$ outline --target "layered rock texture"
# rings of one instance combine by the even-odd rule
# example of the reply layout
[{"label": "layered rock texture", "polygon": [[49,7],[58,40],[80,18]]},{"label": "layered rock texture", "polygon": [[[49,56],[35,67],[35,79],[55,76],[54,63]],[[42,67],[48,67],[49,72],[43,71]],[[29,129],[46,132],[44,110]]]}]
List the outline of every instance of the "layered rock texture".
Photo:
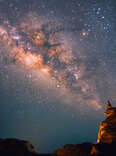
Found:
[{"label": "layered rock texture", "polygon": [[111,143],[115,141],[116,141],[116,108],[111,106],[110,102],[108,101],[107,105],[106,106],[106,110],[105,115],[108,117],[101,123],[100,128],[100,130],[99,130],[97,143],[101,143],[99,142],[106,143]]}]

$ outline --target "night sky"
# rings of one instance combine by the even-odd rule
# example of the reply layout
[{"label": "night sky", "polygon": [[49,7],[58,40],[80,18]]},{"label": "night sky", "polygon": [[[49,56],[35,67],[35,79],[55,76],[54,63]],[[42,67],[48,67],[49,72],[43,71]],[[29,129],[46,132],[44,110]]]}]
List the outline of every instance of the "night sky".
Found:
[{"label": "night sky", "polygon": [[105,104],[107,100],[111,100],[111,102],[115,107],[116,95],[116,0],[0,0],[0,138],[16,138],[28,140],[34,145],[38,152],[52,152],[57,148],[61,147],[66,144],[76,144],[84,142],[96,142],[99,125],[104,118],[104,114]]}]

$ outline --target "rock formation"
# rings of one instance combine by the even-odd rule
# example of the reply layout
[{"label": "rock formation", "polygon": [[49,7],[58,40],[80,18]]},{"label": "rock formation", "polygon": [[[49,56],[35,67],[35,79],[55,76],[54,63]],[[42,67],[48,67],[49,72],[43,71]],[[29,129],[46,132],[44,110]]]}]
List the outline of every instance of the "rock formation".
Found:
[{"label": "rock formation", "polygon": [[7,154],[9,154],[18,155],[16,156],[20,155],[24,155],[28,153],[35,153],[35,149],[30,142],[22,140],[14,139],[0,139],[0,155],[1,153],[4,154],[2,153]]},{"label": "rock formation", "polygon": [[111,106],[110,102],[108,100],[108,103],[106,105],[106,110],[104,114],[108,117],[101,123],[98,135],[97,143],[102,143],[100,142],[105,143],[111,143],[115,141],[116,141],[116,108]]},{"label": "rock formation", "polygon": [[91,150],[92,144],[90,143],[85,143],[81,144],[73,145],[74,144],[65,145],[64,148],[60,148],[54,151],[54,155],[59,156],[89,156],[89,154]]},{"label": "rock formation", "polygon": [[97,144],[88,143],[84,144],[74,145],[67,145],[63,148],[58,149],[54,151],[54,154],[57,156],[116,156],[116,123],[116,108],[111,106],[111,104],[108,100],[108,104],[107,102],[106,107],[105,115],[108,117],[101,123],[100,128],[98,135]]}]

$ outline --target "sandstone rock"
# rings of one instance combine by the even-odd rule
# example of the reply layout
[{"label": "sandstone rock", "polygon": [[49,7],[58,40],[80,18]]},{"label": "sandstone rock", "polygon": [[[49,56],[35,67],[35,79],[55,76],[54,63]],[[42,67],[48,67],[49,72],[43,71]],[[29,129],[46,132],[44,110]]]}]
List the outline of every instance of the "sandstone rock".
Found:
[{"label": "sandstone rock", "polygon": [[89,156],[89,154],[91,150],[92,144],[90,143],[83,143],[85,144],[71,145],[73,144],[67,145],[65,145],[64,148],[61,148],[54,151],[54,155],[59,156]]},{"label": "sandstone rock", "polygon": [[8,153],[9,154],[10,153],[18,155],[23,155],[27,153],[35,153],[35,149],[30,142],[22,140],[14,139],[0,139],[0,153]]},{"label": "sandstone rock", "polygon": [[113,108],[108,100],[108,104],[106,106],[107,109],[106,110],[105,115],[108,117],[101,123],[98,135],[98,139],[97,142],[100,143],[98,142],[107,143],[113,143],[111,142],[116,141],[116,108]]}]

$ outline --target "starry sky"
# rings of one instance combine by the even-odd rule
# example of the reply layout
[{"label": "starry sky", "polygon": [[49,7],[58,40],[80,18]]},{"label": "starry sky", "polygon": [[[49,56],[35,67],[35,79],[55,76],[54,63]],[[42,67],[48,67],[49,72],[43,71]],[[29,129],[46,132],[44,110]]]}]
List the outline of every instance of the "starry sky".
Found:
[{"label": "starry sky", "polygon": [[16,138],[28,140],[34,145],[38,152],[51,152],[57,148],[61,147],[66,144],[76,144],[84,142],[96,142],[100,122],[104,119],[105,102],[110,99],[114,107],[116,99],[116,44],[116,1],[114,0],[41,0],[0,0],[0,128],[0,138]]}]

